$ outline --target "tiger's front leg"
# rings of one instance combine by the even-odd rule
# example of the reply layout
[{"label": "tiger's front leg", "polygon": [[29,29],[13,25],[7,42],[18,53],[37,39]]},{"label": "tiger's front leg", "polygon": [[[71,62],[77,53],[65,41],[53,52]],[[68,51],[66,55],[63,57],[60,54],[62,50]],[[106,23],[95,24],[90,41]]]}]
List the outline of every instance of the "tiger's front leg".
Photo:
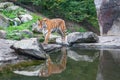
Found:
[{"label": "tiger's front leg", "polygon": [[45,36],[44,44],[48,44],[48,40],[51,33],[51,31],[48,31],[48,32]]}]

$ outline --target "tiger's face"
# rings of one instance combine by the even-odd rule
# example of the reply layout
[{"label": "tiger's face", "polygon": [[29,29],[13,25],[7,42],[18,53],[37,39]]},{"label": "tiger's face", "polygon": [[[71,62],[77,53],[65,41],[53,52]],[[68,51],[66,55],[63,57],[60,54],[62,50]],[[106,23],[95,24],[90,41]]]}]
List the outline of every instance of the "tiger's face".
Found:
[{"label": "tiger's face", "polygon": [[48,32],[46,22],[43,18],[43,20],[39,20],[38,23],[39,30],[43,33],[43,36],[46,36],[47,32]]},{"label": "tiger's face", "polygon": [[47,19],[45,17],[43,20],[39,20],[38,23],[39,28],[41,29],[45,28],[44,29],[47,27],[46,23]]}]

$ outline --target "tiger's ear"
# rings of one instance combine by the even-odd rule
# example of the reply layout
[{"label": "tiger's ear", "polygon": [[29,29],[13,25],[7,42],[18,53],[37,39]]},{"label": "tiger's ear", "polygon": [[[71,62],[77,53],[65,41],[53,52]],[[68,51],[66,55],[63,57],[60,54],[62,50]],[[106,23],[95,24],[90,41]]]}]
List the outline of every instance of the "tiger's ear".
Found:
[{"label": "tiger's ear", "polygon": [[43,21],[47,21],[49,19],[47,18],[43,18]]}]

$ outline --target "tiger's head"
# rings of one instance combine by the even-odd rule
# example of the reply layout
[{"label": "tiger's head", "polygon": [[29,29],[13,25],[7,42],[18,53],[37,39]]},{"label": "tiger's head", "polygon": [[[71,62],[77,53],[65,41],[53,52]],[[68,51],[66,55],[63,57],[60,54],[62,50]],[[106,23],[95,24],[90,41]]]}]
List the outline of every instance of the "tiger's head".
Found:
[{"label": "tiger's head", "polygon": [[48,19],[46,18],[41,19],[43,20],[38,20],[38,27],[41,29],[43,29],[47,27],[46,22]]}]

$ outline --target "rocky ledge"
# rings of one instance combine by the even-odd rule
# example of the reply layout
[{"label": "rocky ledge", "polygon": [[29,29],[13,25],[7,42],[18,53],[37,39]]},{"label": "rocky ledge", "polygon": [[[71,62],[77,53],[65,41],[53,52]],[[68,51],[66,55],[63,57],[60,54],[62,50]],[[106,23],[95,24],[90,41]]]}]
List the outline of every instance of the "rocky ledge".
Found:
[{"label": "rocky ledge", "polygon": [[[7,63],[12,64],[17,63],[21,61],[27,60],[38,59],[47,59],[46,54],[57,51],[61,49],[62,45],[58,44],[50,44],[50,43],[46,45],[43,44],[39,42],[37,38],[32,38],[28,39],[24,39],[19,41],[11,40],[0,39],[0,45],[1,43],[0,50],[0,65],[5,65]],[[100,37],[102,36],[97,36],[97,35],[91,32],[80,33],[78,32],[72,32],[74,33],[70,33],[67,37],[66,41],[70,46],[68,47],[77,47],[85,49],[99,49],[97,50],[105,49],[103,50],[108,49],[120,49],[120,37],[118,36],[106,36]]]},{"label": "rocky ledge", "polygon": [[120,49],[120,36],[99,36],[99,42],[97,43],[81,43],[75,44],[71,47],[77,47],[87,49],[93,49],[102,50],[115,49]]},{"label": "rocky ledge", "polygon": [[25,60],[38,59],[45,59],[46,57],[46,53],[52,53],[50,52],[58,50],[63,46],[56,44],[52,44],[44,45],[38,42],[37,38],[31,38],[29,39],[24,39],[19,41],[11,40],[0,39],[0,45],[1,43],[0,50],[0,65],[11,64],[17,63]]}]

